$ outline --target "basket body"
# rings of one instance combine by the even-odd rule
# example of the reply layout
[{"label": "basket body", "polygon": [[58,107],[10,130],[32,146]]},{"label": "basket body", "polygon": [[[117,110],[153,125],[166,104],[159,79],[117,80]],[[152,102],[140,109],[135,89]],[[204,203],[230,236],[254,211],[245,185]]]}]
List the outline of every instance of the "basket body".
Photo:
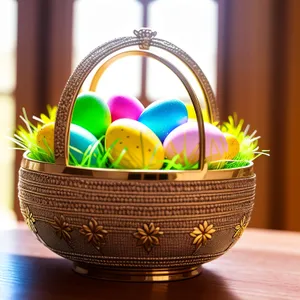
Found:
[{"label": "basket body", "polygon": [[241,178],[217,180],[173,181],[107,180],[68,174],[55,174],[28,169],[22,165],[19,174],[19,195],[21,210],[27,223],[39,238],[49,249],[66,258],[77,263],[98,266],[102,268],[115,268],[127,271],[133,268],[138,271],[167,270],[195,267],[212,260],[225,253],[239,238],[248,224],[254,203],[255,191],[255,175]]},{"label": "basket body", "polygon": [[[54,144],[55,164],[49,164],[33,161],[24,155],[19,175],[19,195],[21,210],[26,222],[40,241],[51,250],[75,263],[75,271],[100,278],[137,281],[162,281],[188,278],[199,274],[199,266],[224,254],[242,235],[249,222],[254,203],[255,191],[255,176],[252,162],[248,167],[226,170],[208,171],[208,163],[205,158],[205,140],[204,121],[202,113],[203,97],[206,111],[211,123],[219,118],[214,96],[210,85],[201,69],[189,55],[172,43],[155,37],[157,33],[147,29],[134,30],[135,37],[122,37],[106,43],[93,50],[78,66],[67,82],[58,105],[54,133]],[[69,166],[69,153],[70,127],[72,112],[77,96],[90,74],[94,74],[88,91],[96,91],[98,81],[109,65],[118,59],[132,55],[137,55],[152,58],[162,63],[174,73],[185,87],[194,107],[197,119],[199,139],[199,169],[182,171],[148,170],[130,170],[77,168]]]}]

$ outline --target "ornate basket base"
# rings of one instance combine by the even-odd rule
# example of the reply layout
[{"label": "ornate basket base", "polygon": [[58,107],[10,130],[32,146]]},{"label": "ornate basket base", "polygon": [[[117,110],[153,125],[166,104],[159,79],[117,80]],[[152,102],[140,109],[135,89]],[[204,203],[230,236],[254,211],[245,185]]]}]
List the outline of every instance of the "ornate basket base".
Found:
[{"label": "ornate basket base", "polygon": [[106,280],[116,281],[139,282],[158,282],[175,281],[187,279],[192,278],[198,275],[202,272],[202,267],[198,265],[186,268],[170,269],[159,269],[155,270],[151,269],[139,270],[135,269],[129,270],[113,268],[109,269],[102,268],[97,266],[79,263],[74,263],[73,270],[81,275],[88,276],[94,278]]}]

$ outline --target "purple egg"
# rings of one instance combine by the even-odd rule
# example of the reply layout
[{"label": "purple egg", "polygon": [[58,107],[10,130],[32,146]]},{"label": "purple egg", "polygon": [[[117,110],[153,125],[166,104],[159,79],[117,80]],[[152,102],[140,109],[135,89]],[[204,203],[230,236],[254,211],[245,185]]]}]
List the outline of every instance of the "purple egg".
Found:
[{"label": "purple egg", "polygon": [[[175,155],[179,154],[178,162],[185,165],[185,159],[191,164],[195,164],[199,159],[199,139],[198,126],[197,122],[188,122],[174,129],[166,138],[163,144],[165,150],[165,154],[168,159],[172,159]],[[204,123],[205,131],[205,157],[208,162],[222,159],[224,155],[228,150],[228,145],[226,141],[225,137],[221,131],[216,127],[209,123]]]},{"label": "purple egg", "polygon": [[139,116],[140,116],[144,109],[143,105],[137,98],[128,96],[120,95],[115,95],[110,98],[109,99],[107,103],[111,113],[112,121],[112,122],[118,119],[122,119],[125,118],[129,119],[138,120]]}]

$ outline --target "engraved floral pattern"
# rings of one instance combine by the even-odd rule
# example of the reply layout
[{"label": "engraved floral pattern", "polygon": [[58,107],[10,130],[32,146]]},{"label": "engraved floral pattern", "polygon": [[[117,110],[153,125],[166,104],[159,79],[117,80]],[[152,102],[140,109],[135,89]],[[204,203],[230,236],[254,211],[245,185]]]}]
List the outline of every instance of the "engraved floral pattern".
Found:
[{"label": "engraved floral pattern", "polygon": [[159,227],[155,227],[153,223],[148,224],[150,225],[144,224],[142,228],[137,228],[137,232],[133,234],[136,239],[138,239],[137,244],[139,246],[143,246],[145,250],[149,253],[152,251],[153,247],[159,245],[160,243],[160,239],[159,239],[163,234],[162,230],[161,232]]},{"label": "engraved floral pattern", "polygon": [[235,232],[233,236],[234,239],[237,239],[241,237],[244,232],[244,231],[247,227],[249,223],[249,218],[247,221],[246,216],[244,216],[241,220],[239,224],[235,227]]},{"label": "engraved floral pattern", "polygon": [[195,252],[201,247],[206,245],[207,241],[211,239],[212,238],[212,234],[216,231],[213,227],[214,227],[213,224],[211,224],[209,225],[207,221],[203,221],[205,222],[199,224],[199,226],[194,228],[194,231],[190,233],[190,236],[194,238],[193,242],[192,244],[196,246]]},{"label": "engraved floral pattern", "polygon": [[98,250],[100,250],[102,245],[105,243],[105,235],[107,235],[107,230],[105,230],[103,226],[99,225],[97,221],[93,218],[87,223],[89,224],[85,225],[82,225],[82,228],[80,229],[80,233],[84,235],[87,239],[88,243],[91,243]]},{"label": "engraved floral pattern", "polygon": [[60,218],[59,218],[55,216],[54,218],[54,222],[51,223],[51,225],[55,230],[56,233],[60,239],[64,239],[65,241],[69,243],[71,241],[71,237],[70,233],[72,232],[72,229],[67,221],[63,215],[61,215]]},{"label": "engraved floral pattern", "polygon": [[35,226],[35,222],[36,222],[34,217],[33,216],[32,212],[30,211],[28,206],[26,206],[26,207],[23,211],[23,216],[28,227],[36,234],[37,232],[37,230]]}]

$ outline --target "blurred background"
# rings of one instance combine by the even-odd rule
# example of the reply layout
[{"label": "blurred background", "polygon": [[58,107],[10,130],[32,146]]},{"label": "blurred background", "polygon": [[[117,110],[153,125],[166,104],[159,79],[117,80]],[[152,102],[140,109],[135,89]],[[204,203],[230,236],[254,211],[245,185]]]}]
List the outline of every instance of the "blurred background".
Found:
[{"label": "blurred background", "polygon": [[[300,115],[300,94],[298,81],[300,77],[300,0],[294,0],[102,0],[0,0],[0,7],[0,205],[0,226],[12,226],[14,220],[21,219],[16,191],[17,174],[22,154],[13,152],[6,136],[11,136],[24,106],[29,116],[45,112],[46,104],[57,104],[67,79],[78,63],[95,47],[116,37],[132,35],[132,30],[148,26],[157,31],[160,38],[166,39],[182,48],[194,58],[207,76],[217,97],[221,120],[226,120],[228,115],[234,112],[261,135],[260,149],[271,149],[271,156],[258,159],[255,166],[258,180],[256,203],[250,226],[254,227],[291,230],[300,230],[300,194],[299,163],[300,135],[297,120]],[[108,71],[101,82],[101,92],[104,97],[117,92],[134,95],[146,103],[164,97],[176,97],[180,99],[187,97],[185,90],[168,70],[154,61],[146,61],[133,56],[115,63]]]}]

